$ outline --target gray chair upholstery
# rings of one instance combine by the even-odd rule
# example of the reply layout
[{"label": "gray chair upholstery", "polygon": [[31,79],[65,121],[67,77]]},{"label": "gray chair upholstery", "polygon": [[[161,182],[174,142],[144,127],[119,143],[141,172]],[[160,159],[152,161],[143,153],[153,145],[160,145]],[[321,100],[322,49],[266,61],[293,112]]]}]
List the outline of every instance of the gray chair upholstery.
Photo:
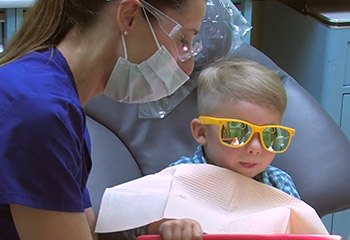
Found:
[{"label": "gray chair upholstery", "polygon": [[[138,119],[138,106],[134,104],[126,104],[118,103],[102,95],[95,98],[89,102],[85,109],[88,117],[87,121],[91,136],[93,168],[88,184],[92,197],[93,207],[97,213],[104,189],[144,175],[154,173],[166,167],[171,162],[176,160],[183,155],[192,156],[197,145],[192,137],[190,129],[190,122],[192,118],[197,116],[196,109],[196,92],[195,90],[163,119]],[[274,64],[267,56],[248,44],[242,44],[231,56],[252,59],[264,65],[279,71],[288,95],[288,104],[283,123],[296,129],[296,133],[289,150],[285,153],[277,156],[273,164],[291,174],[303,200],[315,208],[319,215],[323,216],[329,213],[350,208],[350,149],[350,145],[345,136],[336,124],[314,99],[291,77]]]}]

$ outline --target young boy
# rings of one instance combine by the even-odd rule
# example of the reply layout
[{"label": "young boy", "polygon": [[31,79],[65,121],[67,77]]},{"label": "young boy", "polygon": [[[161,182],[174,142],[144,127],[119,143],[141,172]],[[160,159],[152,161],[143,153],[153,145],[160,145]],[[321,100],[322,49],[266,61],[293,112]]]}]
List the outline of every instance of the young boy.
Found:
[{"label": "young boy", "polygon": [[[169,166],[188,163],[197,164],[211,164],[228,169],[279,189],[299,199],[300,197],[290,176],[283,171],[270,165],[277,153],[282,153],[286,151],[295,132],[294,129],[280,125],[287,102],[286,92],[280,78],[276,73],[255,62],[246,60],[220,60],[202,71],[198,79],[198,108],[199,118],[192,119],[191,126],[192,134],[199,145],[193,157],[183,157]],[[178,220],[163,220],[148,225],[148,234],[157,233],[162,235],[163,240],[180,239],[201,239],[203,233],[200,226],[196,221],[189,219],[180,219]]]},{"label": "young boy", "polygon": [[286,151],[294,134],[294,129],[279,125],[286,107],[287,101],[286,93],[281,80],[276,73],[255,62],[246,60],[227,60],[216,63],[203,71],[198,80],[198,112],[200,117],[192,120],[191,125],[192,134],[199,145],[196,152],[192,158],[184,156],[169,166],[187,163],[208,163],[223,167],[279,189],[296,198],[300,197],[290,176],[283,171],[270,165],[276,153],[282,153]]}]

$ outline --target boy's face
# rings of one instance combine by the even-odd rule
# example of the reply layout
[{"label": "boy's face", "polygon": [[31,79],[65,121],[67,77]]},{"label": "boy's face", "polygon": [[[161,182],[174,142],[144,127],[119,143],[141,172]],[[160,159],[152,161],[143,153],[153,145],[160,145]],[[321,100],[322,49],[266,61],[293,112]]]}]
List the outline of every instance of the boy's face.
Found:
[{"label": "boy's face", "polygon": [[[219,133],[219,126],[211,125],[202,125],[204,128],[205,140],[203,145],[208,162],[218,166],[226,168],[249,177],[253,177],[265,170],[272,161],[276,154],[268,151],[263,147],[260,141],[259,134],[255,133],[248,144],[239,148],[232,148],[221,144]],[[218,106],[219,111],[211,115],[220,118],[231,118],[243,120],[251,123],[257,125],[279,124],[281,120],[281,116],[278,112],[263,106],[244,101],[237,102],[227,102]]]}]

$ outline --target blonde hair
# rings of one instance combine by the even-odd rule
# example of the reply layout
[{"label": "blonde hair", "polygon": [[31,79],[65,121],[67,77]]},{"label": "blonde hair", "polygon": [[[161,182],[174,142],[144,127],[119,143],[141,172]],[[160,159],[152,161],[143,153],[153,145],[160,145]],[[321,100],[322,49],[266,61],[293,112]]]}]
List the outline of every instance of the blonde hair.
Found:
[{"label": "blonde hair", "polygon": [[37,0],[33,6],[26,11],[26,16],[22,25],[18,32],[17,32],[8,46],[6,46],[4,54],[0,57],[0,65],[10,62],[20,57],[33,50],[39,50],[49,48],[58,45],[73,27],[77,26],[81,29],[83,29],[90,25],[94,20],[96,15],[102,8],[106,1],[104,0]]},{"label": "blonde hair", "polygon": [[287,102],[286,92],[283,84],[277,73],[253,61],[244,59],[226,60],[221,59],[216,62],[202,71],[198,78],[198,111],[200,115],[206,115],[214,113],[218,104],[230,101],[247,101],[252,103],[270,108],[278,112],[282,116],[285,110]]}]

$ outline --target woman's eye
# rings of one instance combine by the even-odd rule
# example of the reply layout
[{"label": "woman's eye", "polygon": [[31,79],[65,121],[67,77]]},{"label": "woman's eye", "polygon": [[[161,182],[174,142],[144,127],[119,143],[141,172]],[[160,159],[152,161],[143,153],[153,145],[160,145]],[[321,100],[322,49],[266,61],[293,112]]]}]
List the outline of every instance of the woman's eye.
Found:
[{"label": "woman's eye", "polygon": [[178,45],[180,47],[181,51],[186,52],[190,50],[190,44],[185,38],[181,38],[180,40],[179,38]]}]

